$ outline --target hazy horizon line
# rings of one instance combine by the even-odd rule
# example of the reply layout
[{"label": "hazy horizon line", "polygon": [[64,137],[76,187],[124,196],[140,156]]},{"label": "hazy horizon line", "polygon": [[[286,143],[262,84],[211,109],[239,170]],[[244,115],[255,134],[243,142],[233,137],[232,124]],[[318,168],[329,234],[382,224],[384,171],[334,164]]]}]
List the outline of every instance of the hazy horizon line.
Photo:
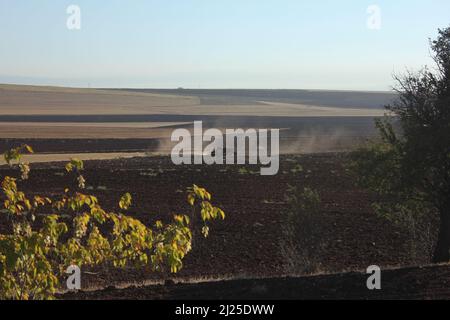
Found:
[{"label": "hazy horizon line", "polygon": [[356,92],[379,93],[395,93],[394,89],[388,90],[353,89],[311,88],[281,88],[245,87],[196,87],[198,88],[190,87],[185,87],[181,86],[177,87],[143,87],[139,86],[121,87],[123,86],[97,87],[70,85],[46,84],[32,84],[12,82],[0,82],[0,86],[14,86],[52,88],[84,89],[89,90],[89,89],[94,90],[172,90],[186,91],[203,90],[239,90],[243,91],[247,90],[266,91],[306,91],[329,92]]}]

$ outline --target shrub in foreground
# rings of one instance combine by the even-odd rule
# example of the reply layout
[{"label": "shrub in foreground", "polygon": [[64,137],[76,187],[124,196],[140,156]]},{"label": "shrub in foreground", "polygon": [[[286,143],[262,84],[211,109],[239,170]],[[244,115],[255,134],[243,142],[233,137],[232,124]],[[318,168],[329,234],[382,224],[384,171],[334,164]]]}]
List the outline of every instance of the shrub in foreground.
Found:
[{"label": "shrub in foreground", "polygon": [[73,158],[65,167],[67,174],[71,175],[75,182],[72,188],[66,188],[59,197],[28,196],[19,189],[18,182],[27,179],[30,173],[30,165],[22,161],[22,152],[34,153],[31,147],[24,145],[4,153],[4,157],[9,166],[17,166],[20,171],[20,177],[5,176],[1,183],[1,201],[4,207],[0,211],[0,219],[8,229],[0,231],[0,299],[52,299],[58,289],[62,289],[61,285],[66,269],[73,264],[79,267],[87,266],[108,265],[118,268],[132,265],[138,267],[148,266],[155,271],[164,271],[177,272],[183,267],[183,258],[191,251],[193,229],[190,221],[197,218],[202,224],[202,233],[207,238],[209,230],[208,221],[226,218],[223,211],[211,203],[211,194],[203,188],[194,185],[187,189],[187,202],[192,208],[192,213],[174,215],[172,223],[166,224],[157,220],[152,227],[147,226],[137,219],[127,216],[126,212],[132,203],[131,194],[127,193],[120,198],[116,212],[109,212],[103,209],[95,196],[82,193],[86,182],[83,176],[83,162]]},{"label": "shrub in foreground", "polygon": [[[392,114],[384,121],[378,119],[377,124],[382,139],[381,143],[372,143],[353,154],[353,166],[360,183],[374,191],[384,199],[377,205],[378,211],[384,211],[384,215],[395,221],[432,221],[436,219],[440,222],[432,260],[436,262],[450,262],[450,28],[439,30],[439,35],[436,40],[431,42],[432,57],[435,63],[434,70],[424,69],[418,73],[409,73],[402,77],[397,77],[398,87],[398,99],[386,108]],[[398,124],[399,130],[394,130],[394,123]],[[427,228],[418,231],[423,235]]]}]

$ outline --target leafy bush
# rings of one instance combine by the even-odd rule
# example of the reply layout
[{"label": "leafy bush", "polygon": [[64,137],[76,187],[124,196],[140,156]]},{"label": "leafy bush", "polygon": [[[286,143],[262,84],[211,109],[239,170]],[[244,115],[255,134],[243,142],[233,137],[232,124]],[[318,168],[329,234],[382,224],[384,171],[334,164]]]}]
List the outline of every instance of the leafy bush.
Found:
[{"label": "leafy bush", "polygon": [[21,178],[4,177],[1,186],[3,194],[0,199],[3,203],[4,208],[0,213],[10,228],[6,233],[0,235],[0,299],[52,299],[58,290],[66,269],[71,265],[82,266],[108,265],[119,268],[131,265],[138,267],[149,266],[155,271],[169,270],[174,274],[183,267],[183,258],[191,251],[193,231],[189,221],[199,215],[203,225],[202,229],[203,235],[207,238],[209,231],[208,221],[225,218],[224,212],[211,204],[211,194],[203,188],[195,185],[187,189],[187,202],[193,208],[190,215],[174,215],[172,223],[165,224],[157,220],[152,228],[124,213],[132,204],[132,196],[128,193],[122,196],[118,204],[118,212],[108,212],[103,209],[95,196],[82,193],[86,182],[82,174],[84,168],[82,160],[72,159],[65,167],[67,173],[74,176],[77,183],[73,190],[67,187],[59,197],[53,198],[38,196],[29,197],[18,188],[18,182],[27,179],[30,171],[29,164],[22,162],[22,152],[34,153],[31,147],[24,145],[4,153],[4,158],[10,166],[19,166]]},{"label": "leafy bush", "polygon": [[[386,107],[390,114],[383,120],[377,120],[376,124],[381,136],[381,142],[370,143],[353,154],[353,168],[357,175],[360,184],[380,195],[382,206],[377,207],[385,211],[384,215],[395,221],[410,221],[416,226],[423,218],[430,224],[437,219],[439,228],[434,246],[433,262],[450,262],[450,27],[439,31],[438,38],[430,43],[433,59],[435,63],[434,71],[426,68],[417,73],[408,73],[400,78],[396,76],[398,99]],[[416,230],[420,233],[428,229]]]},{"label": "leafy bush", "polygon": [[288,211],[287,220],[283,227],[283,238],[282,249],[286,264],[286,270],[290,273],[298,274],[299,273],[313,273],[319,270],[320,264],[319,259],[322,248],[322,242],[320,238],[322,225],[323,221],[321,220],[320,211],[319,212],[321,202],[319,194],[313,189],[306,187],[300,190],[296,187],[288,185],[288,189],[285,196],[288,207]]},{"label": "leafy bush", "polygon": [[385,219],[400,229],[407,240],[405,244],[411,264],[419,264],[426,263],[432,260],[436,239],[436,231],[438,224],[438,210],[426,200],[425,193],[414,188],[412,183],[406,183],[402,177],[405,173],[401,163],[403,155],[399,148],[388,142],[393,131],[392,126],[385,120],[378,120],[376,124],[382,134],[382,142],[370,142],[352,153],[349,167],[357,179],[357,184],[370,190],[377,196],[376,200],[372,203],[372,207],[378,216]]}]

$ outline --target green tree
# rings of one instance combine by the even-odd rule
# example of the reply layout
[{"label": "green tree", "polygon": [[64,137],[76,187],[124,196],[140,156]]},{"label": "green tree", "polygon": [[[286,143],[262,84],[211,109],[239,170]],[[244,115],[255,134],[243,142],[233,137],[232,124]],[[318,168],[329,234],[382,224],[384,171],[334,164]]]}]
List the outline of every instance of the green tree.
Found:
[{"label": "green tree", "polygon": [[381,134],[381,142],[369,144],[353,154],[355,168],[361,183],[383,196],[385,206],[379,207],[389,211],[390,215],[403,215],[407,214],[424,215],[436,214],[440,222],[439,233],[433,256],[433,262],[446,262],[450,260],[450,100],[450,27],[439,31],[437,39],[430,42],[435,68],[431,69],[426,67],[417,73],[409,72],[405,75],[396,78],[398,99],[386,107],[389,113],[383,120],[377,120],[376,124]]}]

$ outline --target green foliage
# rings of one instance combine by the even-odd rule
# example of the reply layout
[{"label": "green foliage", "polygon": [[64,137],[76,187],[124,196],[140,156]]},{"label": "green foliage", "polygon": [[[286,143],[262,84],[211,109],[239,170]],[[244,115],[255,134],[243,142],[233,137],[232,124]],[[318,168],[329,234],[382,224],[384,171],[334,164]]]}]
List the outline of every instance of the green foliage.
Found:
[{"label": "green foliage", "polygon": [[78,176],[76,177],[78,188],[83,189],[86,187],[85,184],[85,180],[81,173],[84,169],[84,162],[76,158],[72,158],[69,163],[66,164],[65,168],[68,173],[73,172]]},{"label": "green foliage", "polygon": [[259,173],[259,171],[254,171],[245,167],[240,167],[238,170],[238,174],[241,175],[258,175]]},{"label": "green foliage", "polygon": [[303,172],[303,168],[300,164],[296,164],[290,171],[292,172],[290,173],[297,174]]},{"label": "green foliage", "polygon": [[120,209],[127,210],[128,210],[131,205],[132,199],[131,194],[129,193],[125,193],[121,198],[119,202],[119,205]]},{"label": "green foliage", "polygon": [[31,154],[35,152],[33,150],[28,144],[24,144],[18,147],[14,148],[13,148],[3,154],[5,160],[8,165],[13,166],[14,162],[17,162],[21,173],[21,179],[24,180],[28,179],[28,175],[30,171],[30,168],[28,163],[22,162],[22,155],[25,151]]},{"label": "green foliage", "polygon": [[289,185],[285,197],[288,213],[287,220],[283,228],[284,237],[282,245],[283,254],[285,257],[287,267],[287,271],[296,274],[307,274],[315,272],[319,269],[321,252],[323,244],[321,238],[321,234],[323,223],[322,217],[320,213],[320,208],[321,200],[318,192],[308,187],[306,187],[300,190],[296,187]]},{"label": "green foliage", "polygon": [[306,213],[310,215],[316,214],[319,210],[321,201],[318,192],[308,187],[303,188],[303,190],[299,192],[298,188],[290,185],[288,185],[288,189],[286,193],[286,200],[290,206],[293,211],[298,212]]},{"label": "green foliage", "polygon": [[225,220],[225,214],[223,210],[219,208],[212,205],[210,201],[211,199],[211,194],[205,189],[198,186],[194,184],[192,187],[188,188],[188,192],[187,199],[188,203],[194,208],[194,213],[196,207],[200,212],[201,220],[203,225],[201,231],[204,237],[207,238],[209,234],[209,229],[208,222],[218,219]]},{"label": "green foliage", "polygon": [[[161,221],[157,221],[154,228],[148,227],[138,220],[122,213],[108,212],[102,208],[97,197],[66,189],[62,195],[53,199],[39,196],[29,198],[18,188],[17,179],[8,176],[3,179],[1,185],[6,217],[11,223],[12,228],[9,233],[0,234],[0,299],[52,299],[60,286],[66,268],[71,265],[84,266],[107,265],[118,268],[122,268],[130,265],[138,267],[149,266],[155,271],[169,271],[176,274],[182,267],[184,258],[192,249],[192,232],[189,215],[174,215],[171,223],[164,225]],[[209,231],[208,222],[225,217],[224,212],[211,204],[211,194],[205,189],[194,185],[187,190],[189,204],[193,215],[199,214],[204,224],[202,231],[206,238]],[[81,174],[83,167],[82,160],[72,159],[66,166],[66,172],[77,174],[78,188],[84,188],[84,179]],[[20,150],[33,151],[27,146],[9,151],[4,155],[8,162],[21,160]],[[132,203],[131,194],[127,193],[119,200],[119,208],[124,211],[128,210]],[[47,212],[40,221],[36,221],[36,213],[37,209],[41,212]]]},{"label": "green foliage", "polygon": [[77,171],[81,171],[84,169],[84,165],[82,161],[76,158],[72,158],[69,163],[66,164],[65,168],[67,172]]},{"label": "green foliage", "polygon": [[392,221],[412,221],[416,226],[425,215],[432,220],[435,215],[442,221],[434,261],[439,262],[450,260],[450,236],[450,120],[450,28],[439,31],[439,37],[431,43],[431,48],[434,53],[433,57],[436,64],[436,72],[431,72],[426,68],[416,74],[409,73],[402,77],[396,77],[399,87],[397,91],[399,97],[394,103],[386,107],[390,115],[376,122],[381,138],[381,142],[373,142],[353,153],[351,166],[357,177],[359,184],[373,191],[381,197],[375,206],[378,212]]}]

